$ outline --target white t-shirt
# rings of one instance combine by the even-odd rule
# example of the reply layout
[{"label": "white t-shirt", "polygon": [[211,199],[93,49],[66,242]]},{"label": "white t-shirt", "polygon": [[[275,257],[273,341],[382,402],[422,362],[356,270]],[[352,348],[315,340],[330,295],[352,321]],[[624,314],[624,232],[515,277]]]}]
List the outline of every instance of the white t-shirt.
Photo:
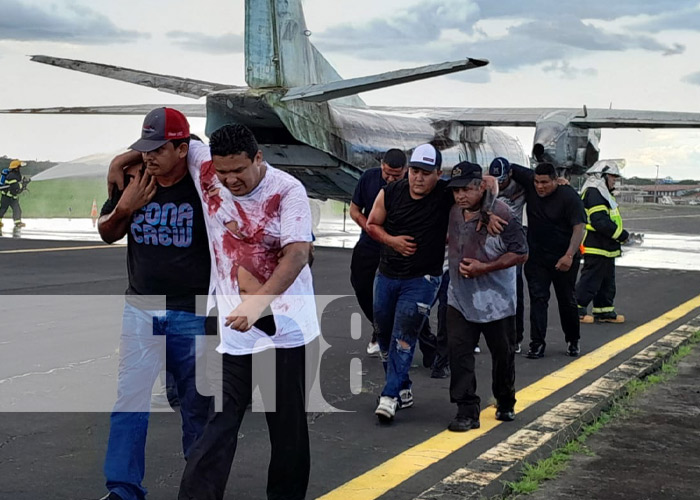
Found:
[{"label": "white t-shirt", "polygon": [[267,164],[265,176],[253,191],[243,196],[234,196],[217,178],[210,157],[209,147],[201,142],[192,140],[188,157],[188,168],[202,200],[215,270],[212,274],[212,284],[219,313],[219,321],[222,338],[217,351],[233,355],[251,354],[271,348],[294,348],[307,344],[320,334],[316,310],[312,279],[309,265],[305,266],[290,287],[270,303],[277,331],[272,337],[255,327],[246,332],[238,331],[224,325],[226,318],[241,302],[238,279],[240,273],[246,271],[261,283],[267,281],[277,265],[279,250],[292,242],[312,242],[312,221],[307,194],[302,184],[292,176]]}]

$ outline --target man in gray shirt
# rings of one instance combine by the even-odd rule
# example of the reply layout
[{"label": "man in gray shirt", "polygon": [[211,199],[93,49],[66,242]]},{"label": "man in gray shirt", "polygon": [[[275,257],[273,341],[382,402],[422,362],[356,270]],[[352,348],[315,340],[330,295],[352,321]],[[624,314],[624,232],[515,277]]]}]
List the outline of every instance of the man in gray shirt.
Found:
[{"label": "man in gray shirt", "polygon": [[490,212],[507,221],[504,231],[496,236],[489,235],[484,227],[477,230],[483,204],[487,195],[480,166],[469,162],[463,162],[454,167],[448,188],[452,188],[455,202],[450,214],[448,230],[448,251],[450,282],[448,293],[447,327],[450,365],[452,374],[450,384],[450,400],[458,406],[458,414],[448,427],[451,431],[462,432],[479,427],[480,399],[476,393],[474,349],[483,333],[492,358],[492,389],[497,402],[496,419],[511,422],[515,417],[515,374],[514,355],[516,334],[515,325],[516,301],[516,265],[526,262],[528,250],[524,230],[504,201],[496,200]]},{"label": "man in gray shirt", "polygon": [[[497,178],[499,185],[499,189],[498,198],[504,202],[509,206],[518,222],[527,230],[523,221],[526,193],[524,188],[512,179],[512,175],[511,166],[508,160],[502,157],[498,157],[493,160],[489,167],[489,174]],[[516,353],[521,353],[521,345],[524,338],[524,295],[523,266],[519,264],[516,268],[516,285],[517,296],[516,315],[515,319],[516,325]]]}]

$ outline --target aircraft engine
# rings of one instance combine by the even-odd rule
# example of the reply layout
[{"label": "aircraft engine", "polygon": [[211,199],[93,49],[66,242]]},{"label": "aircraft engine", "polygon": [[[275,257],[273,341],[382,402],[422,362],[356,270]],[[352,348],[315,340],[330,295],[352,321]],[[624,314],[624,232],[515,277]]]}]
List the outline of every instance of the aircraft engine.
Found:
[{"label": "aircraft engine", "polygon": [[600,129],[593,129],[581,128],[570,125],[570,121],[573,116],[570,112],[557,111],[545,115],[537,121],[535,136],[533,146],[532,156],[539,162],[548,162],[553,164],[560,173],[573,174],[582,174],[599,159],[599,143],[601,135]]}]

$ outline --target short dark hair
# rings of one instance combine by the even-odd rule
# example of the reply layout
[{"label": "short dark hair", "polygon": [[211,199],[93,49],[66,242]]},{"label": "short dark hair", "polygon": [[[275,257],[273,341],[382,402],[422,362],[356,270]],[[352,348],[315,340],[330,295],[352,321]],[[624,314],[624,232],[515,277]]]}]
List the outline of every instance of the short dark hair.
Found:
[{"label": "short dark hair", "polygon": [[237,124],[230,124],[223,126],[215,131],[210,138],[210,151],[211,155],[224,156],[235,155],[246,153],[250,160],[254,159],[259,149],[257,141],[251,130],[243,125]]},{"label": "short dark hair", "polygon": [[189,146],[190,141],[190,137],[185,137],[187,138],[176,139],[170,140],[176,150],[181,144],[188,144]]},{"label": "short dark hair", "polygon": [[402,168],[406,166],[406,156],[404,152],[399,149],[394,148],[389,150],[385,153],[383,157],[382,162],[386,164],[392,168]]},{"label": "short dark hair", "polygon": [[545,162],[541,162],[543,163],[539,163],[535,169],[535,175],[547,175],[552,179],[556,179],[557,175],[555,167],[551,163]]}]

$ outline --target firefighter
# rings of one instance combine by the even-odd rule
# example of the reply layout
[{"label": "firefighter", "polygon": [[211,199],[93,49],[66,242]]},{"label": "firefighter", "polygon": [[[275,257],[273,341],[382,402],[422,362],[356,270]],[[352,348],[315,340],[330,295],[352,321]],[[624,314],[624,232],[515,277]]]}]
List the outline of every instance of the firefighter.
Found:
[{"label": "firefighter", "polygon": [[28,179],[23,179],[19,168],[25,164],[17,160],[12,160],[8,168],[3,170],[0,179],[0,229],[2,226],[2,220],[8,208],[12,209],[15,228],[20,228],[25,226],[21,219],[22,212],[19,203],[19,196],[22,191],[25,190]]},{"label": "firefighter", "polygon": [[[587,216],[586,232],[582,245],[584,263],[576,291],[580,322],[585,323],[601,322],[608,323],[623,323],[625,319],[623,315],[617,314],[613,305],[616,291],[615,278],[615,258],[621,256],[621,246],[629,237],[628,232],[624,229],[618,206],[613,193],[616,181],[621,176],[616,162],[602,160],[597,162],[587,171],[588,177],[582,189],[581,195]],[[593,302],[592,315],[587,314],[588,303]]]}]

